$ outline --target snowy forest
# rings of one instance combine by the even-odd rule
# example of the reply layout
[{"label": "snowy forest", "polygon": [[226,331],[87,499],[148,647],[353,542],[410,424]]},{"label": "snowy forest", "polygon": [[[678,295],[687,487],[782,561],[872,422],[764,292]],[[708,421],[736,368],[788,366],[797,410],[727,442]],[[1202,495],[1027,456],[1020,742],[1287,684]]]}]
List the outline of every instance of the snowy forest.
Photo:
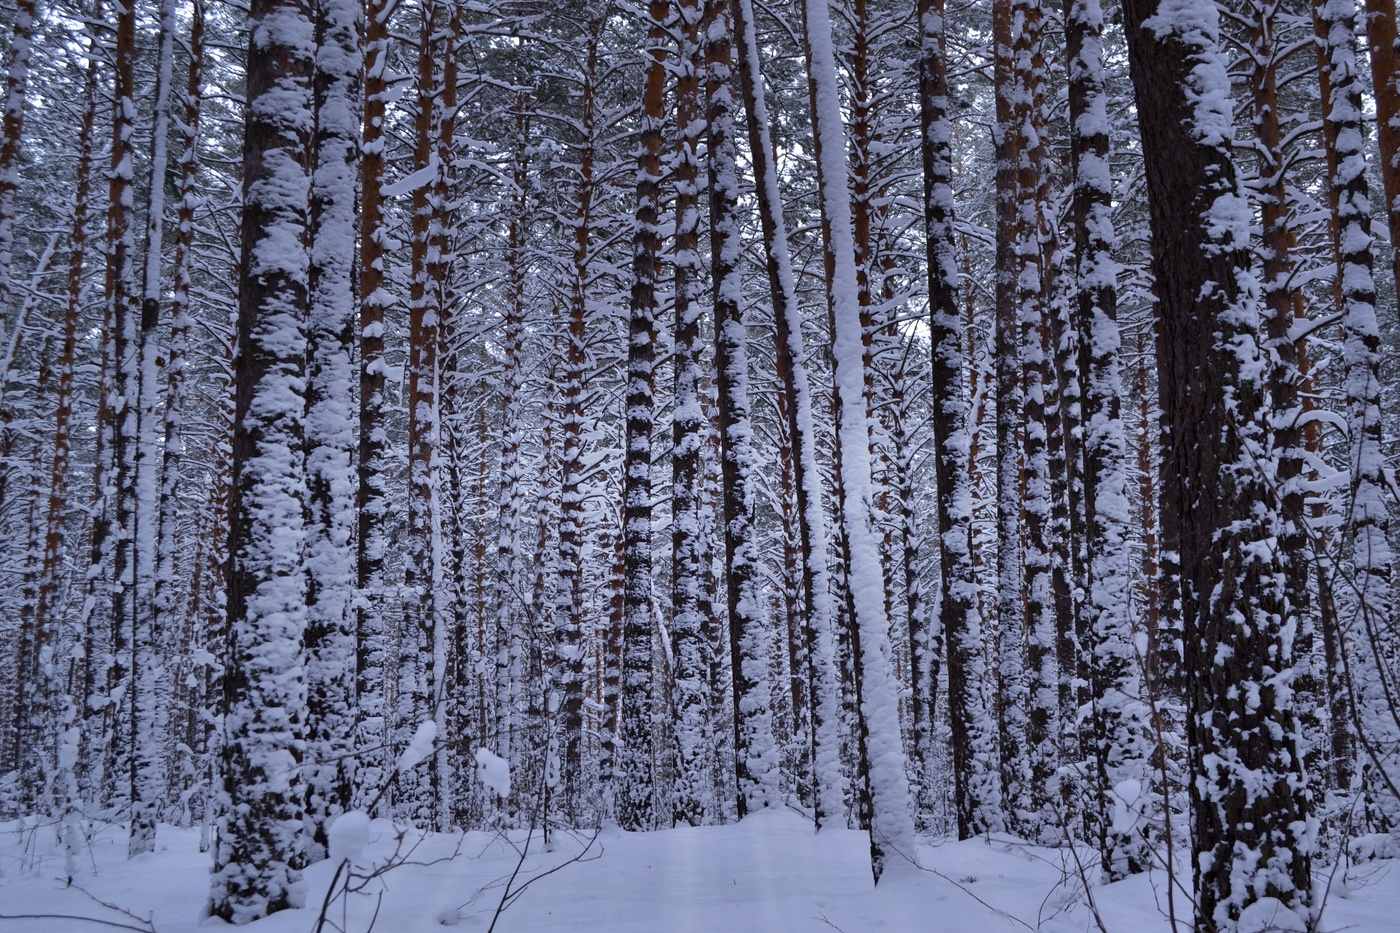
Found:
[{"label": "snowy forest", "polygon": [[[1013,846],[1073,859],[1079,929],[1146,929],[1103,920],[1114,886],[1152,875],[1157,930],[1220,933],[1324,930],[1331,878],[1400,857],[1400,326],[1400,48],[1393,0],[5,0],[0,156],[0,699],[0,922],[22,930],[189,929],[219,920],[274,930],[432,929],[380,911],[365,886],[446,838],[508,841],[509,876],[474,929],[498,928],[598,855],[595,840],[776,838],[795,825],[791,852],[859,837],[860,883],[896,894],[947,845]],[[55,893],[132,865],[165,866],[157,840],[178,839],[201,881],[179,922]],[[885,929],[993,929],[970,913],[932,924],[918,898]],[[525,895],[509,866],[576,849]],[[1394,877],[1369,892],[1399,916]],[[821,917],[791,929],[873,929]],[[365,848],[398,840],[376,869]],[[758,920],[710,929],[789,929]]]}]

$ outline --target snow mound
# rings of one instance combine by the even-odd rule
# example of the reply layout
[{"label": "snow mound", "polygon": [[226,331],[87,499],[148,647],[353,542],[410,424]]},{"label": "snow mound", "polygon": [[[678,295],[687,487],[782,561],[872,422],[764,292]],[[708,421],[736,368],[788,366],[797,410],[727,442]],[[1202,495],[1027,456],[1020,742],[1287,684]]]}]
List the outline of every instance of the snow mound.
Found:
[{"label": "snow mound", "polygon": [[332,821],[327,830],[328,853],[330,860],[337,863],[344,861],[354,862],[359,860],[369,842],[370,817],[362,811],[349,811],[340,815]]},{"label": "snow mound", "polygon": [[1296,913],[1277,898],[1265,897],[1248,906],[1241,914],[1238,927],[1238,933],[1306,933],[1308,926]]}]

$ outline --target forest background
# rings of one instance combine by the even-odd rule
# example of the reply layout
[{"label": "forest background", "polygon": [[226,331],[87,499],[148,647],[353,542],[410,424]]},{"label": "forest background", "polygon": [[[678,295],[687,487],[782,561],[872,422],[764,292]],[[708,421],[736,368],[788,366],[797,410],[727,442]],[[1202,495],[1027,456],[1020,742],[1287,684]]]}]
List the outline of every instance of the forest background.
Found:
[{"label": "forest background", "polygon": [[1400,826],[1400,631],[1393,588],[1400,182],[1400,70],[1393,0],[1274,3],[1190,0],[965,3],[556,3],[263,0],[241,3],[18,1],[0,8],[10,41],[0,157],[0,535],[0,636],[13,656],[0,698],[0,811],[45,817],[73,845],[89,820],[129,821],[131,854],[150,850],[159,821],[214,828],[213,912],[240,922],[295,904],[301,869],[324,856],[336,817],[365,809],[427,828],[702,825],[781,805],[869,829],[874,877],[899,867],[918,832],[1092,841],[1109,880],[1143,870],[1172,845],[1192,850],[1197,929],[1231,929],[1260,900],[1315,921],[1310,862],[1395,854]]}]

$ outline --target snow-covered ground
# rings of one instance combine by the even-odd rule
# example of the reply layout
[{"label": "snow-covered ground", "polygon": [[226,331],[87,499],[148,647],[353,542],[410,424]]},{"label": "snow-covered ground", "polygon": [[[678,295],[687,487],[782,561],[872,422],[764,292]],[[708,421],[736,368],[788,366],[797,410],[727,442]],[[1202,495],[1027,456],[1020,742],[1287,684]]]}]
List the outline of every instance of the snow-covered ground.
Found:
[{"label": "snow-covered ground", "polygon": [[[812,834],[809,823],[794,812],[759,813],[736,825],[632,834],[606,828],[595,838],[559,834],[549,852],[536,835],[522,864],[517,849],[525,835],[513,832],[509,841],[487,833],[399,837],[391,823],[372,821],[354,881],[363,891],[332,898],[324,931],[388,933],[489,928],[508,885],[520,894],[495,920],[496,931],[603,931],[621,933],[761,931],[942,931],[972,933],[1024,930],[1097,931],[1073,858],[1063,851],[1034,847],[1002,837],[961,842],[927,842],[918,851],[919,868],[896,866],[877,889],[870,883],[866,835],[844,829]],[[224,925],[201,917],[208,886],[209,855],[198,852],[198,831],[160,826],[156,852],[128,861],[121,827],[98,830],[77,861],[74,886],[65,886],[66,861],[51,829],[29,830],[10,824],[0,830],[0,930],[18,933],[80,933],[116,928],[179,933]],[[1329,885],[1321,929],[1384,933],[1400,929],[1400,862],[1377,861],[1319,877],[1320,888]],[[1166,874],[1161,872],[1090,890],[1106,933],[1169,933]],[[307,908],[284,911],[248,928],[257,933],[313,932],[337,864],[325,860],[307,870]],[[359,849],[363,835],[353,830],[334,843],[341,852]],[[404,861],[366,882],[362,876],[393,859]],[[1178,890],[1176,906],[1179,915],[1188,896]]]}]

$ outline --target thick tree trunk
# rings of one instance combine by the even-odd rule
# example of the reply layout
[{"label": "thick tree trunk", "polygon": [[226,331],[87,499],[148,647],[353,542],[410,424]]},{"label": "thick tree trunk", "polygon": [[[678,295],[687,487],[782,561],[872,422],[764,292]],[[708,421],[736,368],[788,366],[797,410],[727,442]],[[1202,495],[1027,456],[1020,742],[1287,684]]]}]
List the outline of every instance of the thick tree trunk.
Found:
[{"label": "thick tree trunk", "polygon": [[312,170],[306,430],[308,491],[307,568],[308,572],[306,645],[308,694],[307,725],[306,812],[313,860],[326,857],[328,824],[353,805],[356,647],[352,600],[355,586],[354,518],[356,436],[353,415],[355,295],[353,271],[356,224],[355,211],[360,152],[361,9],[357,0],[322,0],[316,12],[317,66],[313,84],[316,119]]},{"label": "thick tree trunk", "polygon": [[1179,528],[1191,804],[1197,930],[1233,930],[1244,912],[1264,898],[1275,898],[1304,924],[1312,921],[1310,865],[1313,833],[1289,681],[1292,664],[1291,625],[1272,542],[1280,532],[1278,515],[1268,507],[1273,472],[1266,444],[1258,288],[1249,271],[1249,214],[1230,159],[1232,117],[1214,4],[1197,0],[1164,16],[1160,0],[1125,0],[1125,25],[1144,148],[1162,334],[1157,351],[1168,434],[1164,507]]},{"label": "thick tree trunk", "polygon": [[250,11],[240,300],[238,320],[228,603],[229,641],[224,687],[223,809],[211,881],[211,913],[227,921],[245,923],[302,903],[301,869],[305,861],[300,763],[304,753],[304,719],[307,702],[302,643],[306,618],[305,573],[301,550],[304,537],[304,401],[301,385],[306,356],[307,286],[313,58],[305,38],[312,35],[312,13],[307,0],[255,0]]}]

